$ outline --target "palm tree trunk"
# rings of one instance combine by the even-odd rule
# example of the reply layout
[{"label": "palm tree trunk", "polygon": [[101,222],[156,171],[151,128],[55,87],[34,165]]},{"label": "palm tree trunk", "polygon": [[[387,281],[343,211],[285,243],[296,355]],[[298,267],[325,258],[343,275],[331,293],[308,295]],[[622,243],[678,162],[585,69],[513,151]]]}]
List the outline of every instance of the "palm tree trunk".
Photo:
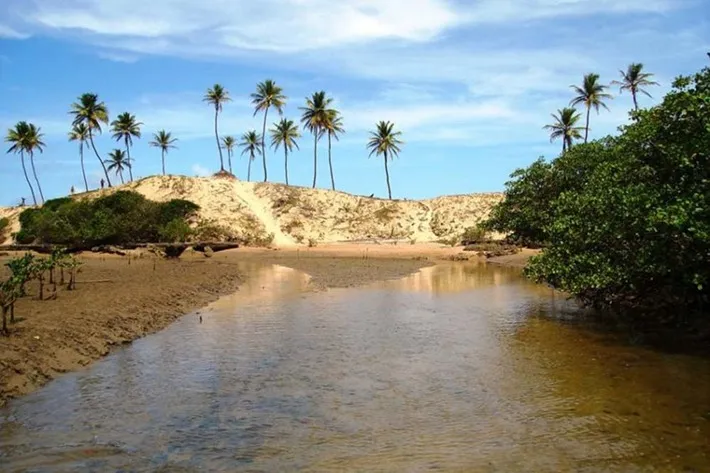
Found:
[{"label": "palm tree trunk", "polygon": [[635,110],[638,111],[637,95],[635,91],[632,91],[632,96]]},{"label": "palm tree trunk", "polygon": [[165,150],[163,149],[161,153],[162,167],[162,173],[165,177],[166,174],[165,167]]},{"label": "palm tree trunk", "polygon": [[251,152],[249,157],[248,170],[248,182],[250,182],[250,174],[251,164],[254,158],[254,156],[253,152]]},{"label": "palm tree trunk", "polygon": [[88,192],[89,191],[88,184],[85,171],[83,149],[84,141],[80,142],[80,160],[83,178],[84,180],[86,192]]},{"label": "palm tree trunk", "polygon": [[287,146],[284,145],[285,157],[285,177],[286,185],[289,185],[288,178],[288,150]]},{"label": "palm tree trunk", "polygon": [[267,182],[267,167],[266,163],[265,144],[265,133],[267,118],[268,111],[269,107],[268,106],[265,110],[263,123],[262,134],[262,156],[263,160],[264,178],[264,182]]},{"label": "palm tree trunk", "polygon": [[30,158],[31,166],[35,182],[36,182],[40,196],[41,202],[44,203],[44,199],[40,184],[37,176],[33,158],[33,151],[30,151]]},{"label": "palm tree trunk", "polygon": [[228,160],[229,170],[230,174],[233,174],[232,167],[231,158],[232,154],[232,150],[230,149],[228,149]]},{"label": "palm tree trunk", "polygon": [[333,170],[331,155],[331,136],[332,135],[328,134],[328,157],[330,172],[332,190],[335,190],[335,186]]},{"label": "palm tree trunk", "polygon": [[106,179],[108,186],[110,187],[112,186],[110,178],[107,170],[105,165],[98,152],[93,141],[93,135],[90,127],[89,129],[89,137],[92,148],[103,169]]},{"label": "palm tree trunk", "polygon": [[311,187],[315,188],[316,186],[317,170],[317,153],[318,135],[317,131],[315,132],[314,133],[314,169],[313,186]]},{"label": "palm tree trunk", "polygon": [[122,184],[125,184],[123,177],[122,171],[119,171],[119,176]]},{"label": "palm tree trunk", "polygon": [[30,189],[34,204],[35,205],[37,205],[37,202],[35,194],[28,176],[24,160],[24,155],[23,151],[20,151],[22,167],[28,185]]},{"label": "palm tree trunk", "polygon": [[586,120],[585,135],[585,137],[584,142],[587,143],[588,139],[589,126],[590,116],[591,107],[589,105],[587,108]]},{"label": "palm tree trunk", "polygon": [[567,140],[567,138],[565,137],[563,138],[563,142],[562,153],[564,154],[566,150]]},{"label": "palm tree trunk", "polygon": [[126,136],[125,143],[127,156],[129,167],[128,166],[129,172],[130,183],[131,182],[133,182],[132,169],[131,159],[130,154],[130,149],[127,137]]},{"label": "palm tree trunk", "polygon": [[390,181],[387,161],[388,161],[387,157],[387,153],[385,150],[384,155],[384,161],[385,167],[386,179],[387,183],[389,200],[392,200]]},{"label": "palm tree trunk", "polygon": [[225,171],[223,163],[223,158],[222,151],[219,140],[218,129],[218,109],[216,105],[215,107],[215,134],[220,160],[220,171]]}]

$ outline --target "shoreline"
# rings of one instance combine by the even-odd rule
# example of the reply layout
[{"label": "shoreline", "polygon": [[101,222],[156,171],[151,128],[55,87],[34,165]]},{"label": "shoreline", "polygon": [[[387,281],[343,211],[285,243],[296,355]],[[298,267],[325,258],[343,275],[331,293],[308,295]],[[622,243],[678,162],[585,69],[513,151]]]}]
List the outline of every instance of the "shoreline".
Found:
[{"label": "shoreline", "polygon": [[[402,278],[432,264],[428,260],[385,255],[364,259],[350,253],[312,252],[306,255],[290,250],[248,250],[239,249],[217,253],[210,259],[200,254],[174,260],[145,257],[86,254],[80,255],[83,265],[77,279],[77,289],[71,292],[59,287],[55,300],[36,301],[36,286],[34,282],[28,286],[28,295],[16,303],[17,323],[10,325],[11,333],[8,337],[0,336],[0,408],[12,399],[31,393],[62,374],[81,369],[109,354],[113,347],[124,345],[165,328],[180,317],[201,309],[223,296],[235,293],[251,274],[239,263],[265,265],[278,264],[309,274],[313,290],[364,285],[376,281]],[[7,256],[0,257],[0,271],[4,271]]]}]

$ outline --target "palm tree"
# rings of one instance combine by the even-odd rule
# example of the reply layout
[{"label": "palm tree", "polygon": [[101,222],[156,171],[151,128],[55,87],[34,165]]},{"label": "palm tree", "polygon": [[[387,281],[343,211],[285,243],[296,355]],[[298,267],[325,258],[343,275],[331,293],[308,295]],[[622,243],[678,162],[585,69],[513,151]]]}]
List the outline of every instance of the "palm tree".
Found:
[{"label": "palm tree", "polygon": [[203,98],[203,101],[213,105],[215,109],[215,136],[219,153],[220,161],[220,171],[225,172],[223,161],[222,149],[221,149],[218,131],[218,115],[222,110],[223,104],[232,100],[229,96],[229,92],[219,84],[215,84],[212,88],[208,88],[207,92]]},{"label": "palm tree", "polygon": [[101,123],[108,124],[109,121],[108,110],[104,102],[100,102],[97,94],[89,93],[85,93],[78,98],[78,102],[72,104],[70,113],[74,116],[73,125],[85,124],[89,131],[89,141],[104,171],[108,186],[111,187],[111,182],[106,167],[95,146],[93,139],[93,132],[101,133]]},{"label": "palm tree", "polygon": [[394,132],[393,130],[394,124],[388,121],[380,121],[377,125],[376,131],[372,132],[367,147],[371,151],[369,156],[376,155],[384,155],[384,161],[389,200],[393,199],[392,198],[388,169],[387,160],[399,155],[400,150],[400,146],[404,143],[397,138],[402,135],[400,131]]},{"label": "palm tree", "polygon": [[293,120],[282,118],[278,123],[274,123],[273,128],[270,130],[271,134],[271,146],[276,150],[278,150],[279,146],[283,145],[285,156],[285,177],[286,185],[289,185],[288,176],[288,152],[293,150],[294,145],[298,149],[300,148],[295,140],[301,136],[299,132],[298,127]]},{"label": "palm tree", "polygon": [[550,141],[561,138],[563,142],[562,153],[572,148],[573,139],[582,139],[581,131],[585,128],[575,126],[581,117],[575,108],[567,107],[557,111],[557,114],[551,114],[554,120],[553,124],[544,126],[543,128],[551,131],[550,136]]},{"label": "palm tree", "polygon": [[317,148],[318,142],[324,131],[324,127],[328,120],[329,112],[329,106],[332,102],[332,99],[327,97],[325,91],[320,91],[313,94],[311,98],[306,98],[306,106],[298,108],[303,111],[301,121],[305,129],[308,129],[314,136],[314,168],[313,189],[316,185],[317,169]]},{"label": "palm tree", "polygon": [[80,159],[81,166],[83,178],[84,179],[86,192],[89,192],[88,183],[85,171],[84,162],[84,158],[83,151],[85,143],[88,139],[89,131],[87,127],[84,123],[80,123],[82,124],[74,125],[71,132],[69,132],[68,137],[69,141],[79,141]]},{"label": "palm tree", "polygon": [[222,138],[222,147],[227,150],[228,156],[228,160],[229,172],[233,174],[232,167],[231,158],[233,154],[233,149],[236,144],[236,139],[232,136],[226,136]]},{"label": "palm tree", "polygon": [[345,132],[340,114],[340,112],[334,109],[328,110],[327,119],[324,125],[324,130],[328,137],[328,157],[331,180],[332,190],[335,190],[335,186],[332,162],[331,153],[331,138],[339,139],[339,135]]},{"label": "palm tree", "polygon": [[165,167],[165,156],[171,148],[177,148],[174,144],[177,140],[177,138],[173,138],[170,132],[166,132],[165,130],[161,130],[153,135],[153,140],[148,144],[153,147],[157,147],[161,148],[162,170],[162,174],[165,175],[166,174]]},{"label": "palm tree", "polygon": [[622,71],[619,71],[622,77],[621,81],[614,80],[611,84],[620,86],[620,94],[625,90],[631,91],[635,110],[638,110],[637,93],[642,93],[650,98],[653,97],[643,88],[650,86],[659,86],[657,82],[650,80],[654,74],[643,72],[643,63],[631,63],[628,67],[626,72]]},{"label": "palm tree", "polygon": [[131,164],[127,157],[126,153],[120,149],[116,149],[108,154],[109,159],[106,160],[106,164],[108,164],[108,170],[115,170],[116,175],[120,177],[122,185],[124,184],[123,173],[124,169],[131,167]]},{"label": "palm tree", "polygon": [[251,163],[255,158],[257,154],[261,153],[261,144],[262,140],[259,134],[255,130],[251,130],[243,134],[241,138],[243,140],[239,144],[240,147],[243,148],[242,155],[249,153],[248,174],[248,181],[250,181],[250,173]]},{"label": "palm tree", "polygon": [[[130,149],[133,143],[133,137],[140,139],[141,135],[140,127],[143,123],[137,121],[135,115],[125,112],[118,115],[117,119],[111,123],[113,135],[113,138],[117,141],[124,140],[128,161],[131,162]],[[133,182],[132,170],[132,166],[128,166],[130,181]]]},{"label": "palm tree", "polygon": [[28,149],[28,138],[30,126],[27,122],[21,121],[16,124],[14,129],[8,129],[5,141],[12,144],[6,153],[19,153],[21,157],[21,161],[24,174],[33,199],[34,205],[37,205],[37,201],[35,193],[28,176],[24,159],[24,154]]},{"label": "palm tree", "polygon": [[267,117],[269,108],[273,106],[278,111],[279,115],[283,115],[283,107],[286,103],[287,97],[283,95],[281,87],[277,86],[274,81],[268,79],[263,82],[257,84],[257,88],[256,92],[251,94],[252,104],[255,108],[254,116],[263,109],[264,113],[262,132],[262,154],[264,174],[264,182],[267,182],[267,172],[265,146],[265,140]]},{"label": "palm tree", "polygon": [[594,108],[597,113],[599,112],[599,106],[603,107],[607,110],[609,110],[608,106],[604,103],[604,99],[612,99],[613,97],[609,94],[604,92],[608,87],[599,83],[599,75],[594,73],[589,73],[584,76],[582,87],[572,85],[571,88],[576,92],[577,96],[571,100],[570,105],[575,106],[583,103],[587,109],[584,142],[587,143],[588,138],[590,115],[591,108]]}]

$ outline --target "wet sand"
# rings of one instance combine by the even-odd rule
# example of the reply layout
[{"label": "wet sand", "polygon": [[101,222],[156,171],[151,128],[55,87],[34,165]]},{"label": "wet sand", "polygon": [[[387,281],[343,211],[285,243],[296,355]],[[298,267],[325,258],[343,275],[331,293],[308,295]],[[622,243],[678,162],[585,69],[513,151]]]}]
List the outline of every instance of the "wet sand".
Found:
[{"label": "wet sand", "polygon": [[[266,250],[256,251],[235,250],[216,254],[212,259],[199,255],[171,261],[147,257],[138,259],[125,257],[89,255],[80,256],[84,263],[77,279],[77,289],[71,292],[59,287],[55,300],[36,301],[37,283],[28,284],[28,295],[16,304],[17,323],[11,325],[10,337],[0,336],[0,407],[10,398],[32,392],[62,373],[79,369],[108,353],[112,346],[123,344],[162,329],[181,316],[203,307],[221,296],[235,292],[241,283],[250,277],[237,265],[241,261],[283,265],[308,273],[311,277],[311,288],[318,289],[355,286],[379,280],[400,278],[431,264],[423,259],[391,258],[384,254],[377,258],[364,258],[350,254]],[[6,257],[0,257],[0,275],[4,276]],[[51,287],[44,293],[51,293]]]}]

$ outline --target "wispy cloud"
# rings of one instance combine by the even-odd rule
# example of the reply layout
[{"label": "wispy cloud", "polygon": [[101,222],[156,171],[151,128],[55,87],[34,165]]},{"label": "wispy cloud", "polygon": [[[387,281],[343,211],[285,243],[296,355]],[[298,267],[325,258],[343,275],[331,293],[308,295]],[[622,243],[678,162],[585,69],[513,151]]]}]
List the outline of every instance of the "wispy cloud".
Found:
[{"label": "wispy cloud", "polygon": [[21,32],[7,25],[0,24],[0,38],[15,39],[25,39],[30,37],[30,34]]},{"label": "wispy cloud", "polygon": [[211,175],[212,173],[210,170],[203,166],[199,164],[194,164],[191,166],[191,170],[194,175],[198,177],[203,177]]},{"label": "wispy cloud", "polygon": [[126,63],[134,63],[140,59],[137,55],[111,51],[101,51],[97,53],[100,58],[115,62]]}]

